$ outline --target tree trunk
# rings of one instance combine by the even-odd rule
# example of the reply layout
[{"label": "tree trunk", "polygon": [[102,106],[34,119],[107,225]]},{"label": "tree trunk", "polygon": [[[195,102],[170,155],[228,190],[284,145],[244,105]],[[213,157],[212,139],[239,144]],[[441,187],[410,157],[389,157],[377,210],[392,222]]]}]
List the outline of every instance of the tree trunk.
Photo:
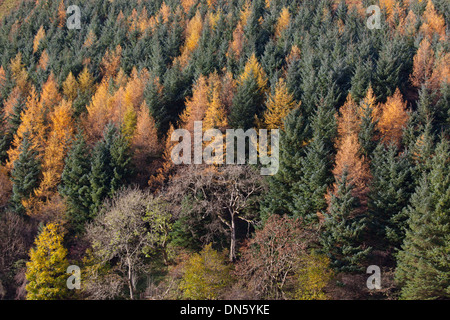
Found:
[{"label": "tree trunk", "polygon": [[236,254],[235,250],[236,246],[236,240],[235,221],[234,214],[231,215],[230,232],[231,230],[230,252],[229,256],[230,262],[234,262],[236,258]]},{"label": "tree trunk", "polygon": [[132,270],[129,259],[127,259],[128,261],[128,283],[130,294],[130,299],[133,300],[134,300],[133,280],[132,271]]}]

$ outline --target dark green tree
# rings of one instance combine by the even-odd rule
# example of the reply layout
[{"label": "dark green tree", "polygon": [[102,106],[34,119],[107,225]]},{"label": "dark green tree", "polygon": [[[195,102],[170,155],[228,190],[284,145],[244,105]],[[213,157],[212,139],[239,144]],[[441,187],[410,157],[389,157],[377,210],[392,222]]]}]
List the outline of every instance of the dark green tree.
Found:
[{"label": "dark green tree", "polygon": [[233,104],[230,116],[230,123],[233,128],[247,130],[255,126],[255,116],[259,116],[263,110],[264,104],[263,105],[264,96],[261,89],[258,85],[257,80],[252,71],[249,74],[245,79],[242,84],[238,87],[235,95],[233,99]]},{"label": "dark green tree", "polygon": [[40,164],[37,152],[33,149],[28,133],[25,133],[23,141],[19,148],[19,157],[13,164],[13,168],[11,172],[11,180],[13,184],[11,200],[12,209],[16,212],[23,215],[25,211],[22,201],[29,198],[35,188],[38,187],[40,171]]},{"label": "dark green tree", "polygon": [[126,179],[130,177],[131,171],[130,163],[131,159],[129,152],[129,143],[127,139],[123,137],[114,125],[110,123],[105,127],[103,140],[98,142],[93,151],[92,157],[90,179],[92,203],[91,210],[95,214],[106,197],[112,197],[117,190],[126,182]]},{"label": "dark green tree", "polygon": [[354,217],[354,210],[359,207],[359,200],[352,195],[353,185],[348,179],[348,172],[345,168],[341,179],[338,183],[338,189],[336,195],[332,194],[329,210],[325,217],[324,230],[320,236],[320,241],[324,254],[328,255],[331,261],[331,266],[338,271],[349,272],[359,270],[361,262],[366,258],[371,248],[362,243],[361,237],[366,225],[365,219],[360,217]]},{"label": "dark green tree", "polygon": [[271,214],[277,214],[282,215],[287,214],[292,217],[292,211],[293,195],[292,188],[294,184],[298,183],[301,177],[302,159],[305,155],[305,149],[308,129],[300,109],[295,109],[284,119],[284,130],[280,133],[279,169],[276,175],[268,177],[269,189],[268,193],[261,205],[261,217],[264,222]]},{"label": "dark green tree", "polygon": [[431,171],[423,173],[420,182],[411,198],[411,204],[408,208],[408,226],[402,248],[397,257],[398,266],[396,272],[396,279],[401,287],[401,299],[450,299],[450,260],[449,256],[450,246],[450,168],[449,161],[450,157],[449,144],[444,137],[436,148],[435,156],[430,161]]},{"label": "dark green tree", "polygon": [[377,246],[383,249],[399,248],[403,240],[406,227],[407,216],[405,211],[414,188],[413,169],[409,160],[409,155],[405,152],[399,154],[399,150],[395,144],[387,146],[383,144],[379,144],[374,152],[371,163],[371,171],[373,178],[370,187],[368,206],[371,233],[377,236]]},{"label": "dark green tree", "polygon": [[65,166],[63,171],[59,188],[59,193],[66,199],[68,220],[75,232],[83,232],[85,223],[93,218],[91,213],[92,199],[91,195],[90,174],[89,150],[82,134],[78,134],[66,159]]}]

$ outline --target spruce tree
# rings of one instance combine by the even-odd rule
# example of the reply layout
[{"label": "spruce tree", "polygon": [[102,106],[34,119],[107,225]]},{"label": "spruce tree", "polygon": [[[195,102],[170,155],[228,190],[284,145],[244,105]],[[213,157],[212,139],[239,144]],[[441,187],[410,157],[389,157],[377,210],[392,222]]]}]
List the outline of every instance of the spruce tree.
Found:
[{"label": "spruce tree", "polygon": [[372,249],[361,243],[361,235],[366,227],[366,223],[364,218],[353,216],[354,210],[359,207],[359,200],[352,195],[353,186],[352,182],[348,180],[348,171],[344,169],[341,180],[337,181],[338,185],[338,189],[336,195],[332,195],[328,214],[326,214],[324,224],[324,230],[319,237],[323,252],[330,258],[331,265],[335,270],[343,272],[350,272],[359,270],[361,263]]},{"label": "spruce tree", "polygon": [[250,70],[250,74],[244,80],[242,84],[238,86],[237,91],[233,99],[233,106],[230,115],[230,123],[233,128],[238,129],[242,129],[245,131],[255,126],[255,116],[259,116],[262,110],[264,97],[258,84],[257,79],[252,70]]},{"label": "spruce tree", "polygon": [[0,165],[4,165],[8,157],[7,152],[10,147],[11,141],[12,141],[12,137],[9,132],[7,128],[7,120],[5,116],[5,114],[3,110],[3,99],[0,98]]},{"label": "spruce tree", "polygon": [[377,243],[380,248],[385,249],[399,248],[403,240],[406,227],[406,215],[405,210],[409,202],[410,197],[414,189],[414,183],[411,166],[409,160],[409,155],[405,152],[400,154],[396,145],[392,144],[386,147],[384,144],[379,144],[374,152],[371,163],[371,171],[373,178],[370,185],[369,202],[368,202],[370,226],[373,235],[377,235]]},{"label": "spruce tree", "polygon": [[318,218],[317,214],[327,209],[325,196],[327,189],[333,181],[333,177],[331,173],[333,156],[335,152],[333,143],[336,132],[335,108],[323,101],[318,107],[310,125],[312,133],[309,144],[305,147],[304,156],[298,159],[299,167],[297,168],[299,177],[292,185],[291,194],[292,200],[290,204],[290,210],[294,216],[303,218],[308,222],[316,223]]},{"label": "spruce tree", "polygon": [[66,159],[65,166],[61,178],[61,183],[59,187],[59,191],[62,196],[66,198],[68,220],[75,232],[80,232],[84,230],[84,224],[92,218],[90,210],[92,203],[90,184],[89,178],[90,172],[89,151],[83,136],[82,134],[78,134]]},{"label": "spruce tree", "polygon": [[424,172],[415,192],[411,198],[411,204],[408,208],[408,226],[402,248],[397,257],[398,266],[396,272],[396,279],[401,287],[401,299],[450,299],[450,261],[449,257],[450,245],[450,170],[449,162],[450,154],[448,141],[444,138],[436,148],[435,156],[430,160],[430,172]]},{"label": "spruce tree", "polygon": [[22,143],[19,148],[19,157],[13,164],[13,168],[11,172],[11,180],[13,184],[11,202],[13,210],[20,214],[25,214],[25,209],[22,202],[31,196],[34,189],[38,187],[40,170],[40,164],[37,152],[33,150],[31,140],[30,142],[28,133],[25,133]]},{"label": "spruce tree", "polygon": [[278,214],[282,215],[286,214],[292,216],[292,208],[293,198],[292,187],[300,180],[302,163],[301,160],[305,153],[305,148],[308,130],[304,118],[300,109],[295,109],[284,119],[284,128],[281,132],[280,138],[279,169],[276,175],[268,177],[269,191],[262,204],[261,213],[262,220],[266,220],[271,214]]},{"label": "spruce tree", "polygon": [[105,198],[113,196],[116,191],[126,182],[126,179],[130,177],[131,171],[130,165],[131,161],[131,157],[129,153],[129,143],[127,139],[123,137],[114,125],[111,123],[106,126],[104,133],[104,139],[98,142],[94,149],[92,157],[90,179],[92,203],[91,210],[95,214]]}]

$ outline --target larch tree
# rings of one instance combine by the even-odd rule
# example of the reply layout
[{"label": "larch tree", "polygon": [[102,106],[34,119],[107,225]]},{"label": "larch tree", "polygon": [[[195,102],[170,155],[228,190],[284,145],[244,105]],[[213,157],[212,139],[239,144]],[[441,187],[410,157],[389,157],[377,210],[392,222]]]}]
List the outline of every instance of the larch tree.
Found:
[{"label": "larch tree", "polygon": [[78,84],[76,79],[73,75],[71,71],[63,83],[62,87],[65,98],[69,101],[74,101],[76,98],[78,94]]},{"label": "larch tree", "polygon": [[[88,137],[88,141],[91,142],[98,140],[102,133],[104,128],[108,122],[110,112],[110,108],[107,102],[110,100],[111,96],[108,89],[108,81],[103,80],[97,89],[90,103],[87,107],[87,111],[88,113],[86,119],[85,127],[85,131]],[[81,88],[81,82],[80,85]]]},{"label": "larch tree", "polygon": [[383,141],[386,143],[392,142],[398,145],[401,143],[403,132],[409,117],[406,108],[406,103],[403,99],[402,95],[398,88],[392,97],[388,97],[386,103],[381,105],[381,115],[380,119],[378,123],[378,127],[380,131],[383,136]]},{"label": "larch tree", "polygon": [[43,26],[41,26],[38,31],[34,38],[33,45],[33,53],[36,53],[42,40],[45,38],[45,30]]},{"label": "larch tree", "polygon": [[276,23],[275,28],[275,37],[280,37],[285,29],[287,28],[289,24],[291,19],[290,15],[289,10],[287,7],[283,7],[281,10],[280,15]]},{"label": "larch tree", "polygon": [[146,183],[156,167],[152,161],[162,154],[162,146],[159,140],[155,121],[152,117],[145,101],[144,101],[139,110],[138,115],[137,113],[136,128],[131,143],[131,148],[133,151],[133,162],[137,172],[137,181],[144,180],[142,184]]},{"label": "larch tree", "polygon": [[263,122],[265,129],[282,129],[284,119],[291,110],[297,107],[299,107],[299,103],[294,100],[293,96],[289,91],[286,83],[284,79],[280,78],[277,83],[275,87],[274,91],[268,98],[266,102],[266,110],[264,113]]},{"label": "larch tree", "polygon": [[33,145],[33,149],[37,152],[39,157],[43,151],[45,143],[45,134],[47,130],[46,115],[43,105],[39,102],[37,94],[33,86],[25,106],[25,111],[21,112],[20,117],[20,123],[17,129],[17,131],[13,138],[12,146],[8,152],[8,162],[7,167],[11,170],[13,162],[19,157],[19,149],[24,138],[25,133],[28,133],[29,138]]},{"label": "larch tree", "polygon": [[207,107],[204,118],[203,128],[204,130],[213,129],[225,130],[228,126],[228,116],[226,108],[222,101],[221,101],[219,85],[213,85],[212,92]]},{"label": "larch tree", "polygon": [[197,48],[202,32],[203,27],[203,23],[200,11],[198,11],[195,15],[188,23],[186,29],[185,42],[181,51],[181,56],[179,57],[182,68],[183,67],[187,66],[191,55],[193,51]]},{"label": "larch tree", "polygon": [[67,276],[66,271],[69,265],[67,258],[67,251],[63,245],[63,236],[60,225],[51,223],[46,225],[42,232],[40,233],[35,242],[36,247],[30,250],[30,260],[27,264],[26,276],[28,283],[26,287],[27,293],[27,300],[55,300],[64,299],[69,296],[69,291],[66,284]]},{"label": "larch tree", "polygon": [[336,182],[332,188],[333,192],[338,191],[338,185],[339,181],[342,181],[342,175],[346,172],[346,178],[353,186],[351,195],[359,200],[360,204],[359,210],[354,210],[360,214],[367,210],[367,206],[368,184],[369,184],[371,177],[367,161],[364,156],[361,156],[361,150],[357,135],[355,134],[350,134],[338,143],[337,148],[337,152],[335,160],[335,165],[332,171]]},{"label": "larch tree", "polygon": [[123,50],[121,46],[119,45],[118,44],[114,50],[107,49],[102,59],[101,64],[102,75],[103,75],[106,80],[115,76],[119,69],[122,56],[122,52]]},{"label": "larch tree", "polygon": [[418,50],[413,60],[413,71],[410,77],[411,82],[414,87],[420,88],[422,84],[427,84],[432,75],[435,58],[435,54],[430,42],[428,38],[424,38],[421,42]]},{"label": "larch tree", "polygon": [[40,104],[42,104],[42,106],[47,112],[51,112],[58,105],[61,100],[61,96],[59,92],[59,88],[54,75],[52,71],[49,76],[46,82],[43,84],[40,99]]},{"label": "larch tree", "polygon": [[209,92],[209,88],[206,77],[200,76],[196,82],[193,87],[193,93],[192,97],[186,100],[186,107],[184,111],[180,117],[180,123],[183,128],[187,130],[193,134],[194,130],[194,121],[202,121],[205,115],[209,100],[208,98]]},{"label": "larch tree", "polygon": [[428,0],[426,8],[423,17],[424,22],[419,30],[431,39],[436,32],[440,37],[442,41],[445,37],[446,32],[445,30],[446,28],[444,16],[438,14],[436,10],[432,0]]},{"label": "larch tree", "polygon": [[72,118],[72,104],[64,100],[55,109],[50,116],[50,133],[42,159],[42,178],[39,187],[35,190],[33,198],[37,201],[29,201],[30,208],[28,206],[29,215],[40,216],[48,205],[50,204],[57,193],[57,187],[61,180],[61,176],[64,169],[64,160],[70,147],[70,144],[74,134],[74,126]]}]

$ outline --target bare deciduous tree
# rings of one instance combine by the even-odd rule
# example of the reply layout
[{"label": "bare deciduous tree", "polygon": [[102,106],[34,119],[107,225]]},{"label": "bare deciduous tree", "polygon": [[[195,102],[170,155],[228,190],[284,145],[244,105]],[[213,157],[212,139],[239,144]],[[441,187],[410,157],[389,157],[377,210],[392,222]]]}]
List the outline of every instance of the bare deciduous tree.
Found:
[{"label": "bare deciduous tree", "polygon": [[[148,268],[144,262],[145,257],[166,246],[169,230],[170,215],[165,209],[160,199],[156,198],[149,193],[136,189],[124,189],[116,194],[112,200],[106,201],[100,214],[87,229],[87,236],[92,244],[92,253],[101,263],[114,265],[112,271],[117,271],[125,280],[129,289],[130,299],[135,299],[136,283],[140,274]],[[117,281],[113,280],[114,286],[117,287]]]},{"label": "bare deciduous tree", "polygon": [[[247,209],[250,205],[262,192],[264,188],[264,184],[260,175],[254,171],[251,167],[242,165],[225,166],[219,167],[203,165],[192,165],[180,169],[178,173],[173,179],[167,191],[166,195],[175,205],[176,219],[183,215],[194,213],[203,217],[210,217],[209,225],[205,226],[210,234],[208,239],[204,242],[212,242],[211,236],[215,234],[224,232],[228,233],[230,238],[230,248],[229,257],[230,261],[234,261],[236,257],[236,222],[238,219],[246,222],[249,224],[255,224],[257,217],[248,213]],[[192,200],[189,204],[189,209],[181,205],[188,195]]]}]

